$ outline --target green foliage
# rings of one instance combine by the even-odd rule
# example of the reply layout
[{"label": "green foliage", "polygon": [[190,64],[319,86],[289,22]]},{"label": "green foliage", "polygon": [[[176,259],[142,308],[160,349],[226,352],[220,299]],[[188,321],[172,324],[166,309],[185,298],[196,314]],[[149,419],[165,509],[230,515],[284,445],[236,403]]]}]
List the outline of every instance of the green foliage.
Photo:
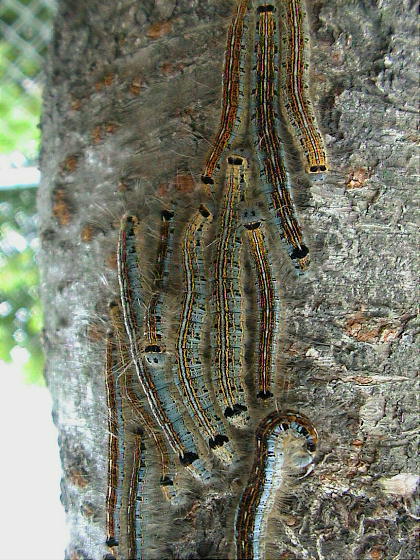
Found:
[{"label": "green foliage", "polygon": [[42,328],[42,315],[38,293],[39,278],[34,253],[37,244],[35,210],[35,191],[28,189],[2,193],[2,201],[0,205],[0,248],[2,256],[0,260],[0,359],[11,362],[11,353],[16,346],[26,349],[29,355],[29,360],[24,365],[27,381],[34,383],[43,384],[43,359],[39,336]]},{"label": "green foliage", "polygon": [[[0,120],[3,124],[0,128],[0,153],[8,153],[19,150],[27,159],[33,159],[39,151],[40,132],[38,126],[41,108],[41,96],[39,88],[34,85],[33,91],[29,92],[19,83],[5,80],[7,65],[12,63],[14,56],[13,48],[6,42],[0,40],[0,81],[2,81],[2,94],[0,98]],[[39,73],[39,66],[33,61],[28,59],[21,62],[22,68],[29,75]]]},{"label": "green foliage", "polygon": [[[0,18],[2,25],[0,29],[4,34],[0,34],[0,176],[2,171],[1,166],[29,164],[34,164],[39,153],[40,133],[38,126],[41,110],[41,88],[38,79],[48,34],[47,22],[51,21],[51,10],[48,6],[49,1],[25,0],[0,1]],[[0,360],[8,362],[12,359],[20,367],[26,354],[28,358],[22,368],[28,383],[44,384],[43,371],[43,355],[39,337],[42,326],[42,317],[38,293],[38,273],[34,255],[37,244],[35,214],[36,191],[27,190],[0,191]]]},{"label": "green foliage", "polygon": [[39,119],[41,102],[39,98],[27,97],[22,105],[18,105],[14,106],[12,101],[19,97],[20,93],[17,84],[10,83],[2,85],[2,96],[0,100],[0,119],[3,124],[0,130],[0,152],[5,153],[14,151],[18,151],[25,155],[27,159],[33,159],[39,150],[39,144],[40,134],[37,126]]},{"label": "green foliage", "polygon": [[[54,8],[54,1],[13,0],[13,2],[0,2],[0,19],[6,32],[0,36],[0,79],[1,85],[0,108],[0,156],[4,156],[4,161],[17,161],[23,159],[34,164],[39,152],[40,134],[38,126],[41,110],[41,94],[40,77],[42,62],[46,49]],[[0,192],[0,359],[10,362],[17,347],[24,348],[30,357],[25,365],[27,379],[32,382],[42,383],[43,360],[39,337],[42,326],[42,317],[38,294],[38,272],[34,255],[37,244],[35,214],[35,191],[20,190]]]},{"label": "green foliage", "polygon": [[35,3],[31,0],[15,0],[10,3],[0,3],[0,19],[3,25],[10,30],[4,37],[0,36],[0,82],[2,83],[0,101],[0,153],[20,152],[28,159],[35,159],[39,151],[39,145],[40,133],[38,127],[41,108],[41,89],[39,80],[43,58],[45,54],[49,28],[53,13],[53,2]]}]

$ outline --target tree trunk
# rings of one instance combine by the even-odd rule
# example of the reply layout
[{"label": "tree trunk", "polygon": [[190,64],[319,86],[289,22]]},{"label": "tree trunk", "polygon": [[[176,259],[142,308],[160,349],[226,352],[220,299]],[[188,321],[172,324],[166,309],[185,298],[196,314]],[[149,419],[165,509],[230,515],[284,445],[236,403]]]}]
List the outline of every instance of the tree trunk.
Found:
[{"label": "tree trunk", "polygon": [[[287,253],[274,266],[281,296],[279,366],[285,392],[277,396],[278,407],[295,409],[309,417],[318,430],[319,441],[313,474],[293,485],[290,498],[281,505],[276,524],[277,558],[330,560],[415,558],[413,495],[416,483],[415,432],[417,414],[413,346],[415,327],[414,217],[415,121],[416,74],[414,63],[416,47],[415,6],[411,0],[316,0],[307,3],[311,25],[311,93],[327,145],[331,170],[320,182],[301,176],[294,196],[311,253],[311,271],[304,277],[295,277]],[[107,480],[107,413],[104,374],[105,336],[109,325],[107,305],[117,295],[116,249],[120,217],[128,211],[144,220],[151,241],[159,234],[159,212],[170,201],[194,210],[200,197],[200,172],[218,124],[225,40],[234,2],[223,0],[100,0],[61,0],[48,65],[43,122],[42,185],[39,192],[42,286],[45,321],[46,378],[54,400],[54,420],[59,430],[63,471],[62,498],[72,533],[66,559],[101,559],[109,550],[105,544],[105,503]],[[190,493],[181,507],[164,509],[157,500],[148,530],[157,537],[146,558],[232,558],[234,509],[250,466],[246,459],[234,473],[216,472],[219,482],[205,489],[185,478],[183,485]],[[253,435],[249,429],[243,445],[248,456],[253,456]]]}]

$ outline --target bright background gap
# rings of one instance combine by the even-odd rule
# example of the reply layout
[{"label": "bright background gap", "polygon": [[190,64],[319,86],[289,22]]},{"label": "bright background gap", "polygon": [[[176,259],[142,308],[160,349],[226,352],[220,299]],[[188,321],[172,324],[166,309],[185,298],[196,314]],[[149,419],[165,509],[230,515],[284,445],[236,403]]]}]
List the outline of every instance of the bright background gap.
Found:
[{"label": "bright background gap", "polygon": [[65,545],[68,541],[64,510],[59,498],[61,470],[57,439],[58,433],[52,421],[51,414],[52,400],[46,387],[26,384],[22,372],[16,362],[12,365],[0,361],[0,393],[3,397],[0,409],[0,421],[4,429],[2,435],[2,450],[9,450],[1,456],[0,475],[2,481],[0,517],[0,524],[3,536],[0,548],[0,559],[5,560],[58,560],[63,558]]}]

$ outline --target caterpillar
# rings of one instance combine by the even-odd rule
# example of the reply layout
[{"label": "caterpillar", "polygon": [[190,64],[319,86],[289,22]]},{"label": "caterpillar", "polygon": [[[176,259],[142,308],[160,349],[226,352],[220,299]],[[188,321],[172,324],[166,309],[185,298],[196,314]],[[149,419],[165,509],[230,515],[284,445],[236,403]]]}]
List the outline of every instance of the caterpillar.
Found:
[{"label": "caterpillar", "polygon": [[248,419],[246,412],[245,394],[240,377],[242,360],[242,326],[241,291],[239,279],[240,273],[240,260],[241,238],[239,232],[238,207],[246,182],[247,160],[241,156],[233,155],[228,157],[225,186],[217,233],[218,239],[216,250],[214,289],[215,337],[212,345],[215,349],[216,387],[216,395],[225,416],[231,423],[238,427],[244,427]]},{"label": "caterpillar", "polygon": [[144,455],[144,446],[141,435],[136,435],[133,444],[132,460],[127,503],[127,548],[128,558],[138,560],[142,560],[144,557],[143,552],[144,548],[143,519],[141,508],[144,500],[144,485],[146,465]]},{"label": "caterpillar", "polygon": [[308,419],[302,415],[292,412],[281,413],[275,410],[261,421],[256,430],[256,444],[254,461],[246,487],[241,497],[238,507],[235,521],[236,559],[259,560],[264,559],[265,540],[265,532],[272,507],[278,494],[287,487],[287,476],[295,474],[312,462],[318,439],[317,432]]},{"label": "caterpillar", "polygon": [[161,211],[161,220],[160,237],[154,274],[154,285],[153,292],[147,307],[144,321],[145,325],[146,351],[156,350],[162,337],[161,319],[162,313],[162,301],[164,290],[166,286],[169,274],[169,265],[170,259],[173,249],[173,241],[174,231],[173,222],[174,212],[166,210]]},{"label": "caterpillar", "polygon": [[142,300],[140,283],[138,276],[138,265],[136,245],[136,239],[137,219],[132,216],[124,216],[121,223],[117,252],[118,276],[125,328],[129,342],[130,351],[137,375],[152,412],[158,424],[165,435],[170,446],[178,456],[181,463],[196,477],[203,481],[208,481],[210,476],[198,455],[192,437],[185,424],[172,395],[170,385],[165,379],[167,367],[165,354],[157,351],[153,348],[142,356],[139,345],[140,331],[142,320],[141,304]]},{"label": "caterpillar", "polygon": [[206,295],[206,282],[203,267],[203,255],[202,244],[205,229],[212,217],[207,208],[201,205],[199,210],[188,224],[186,228],[182,245],[182,258],[185,281],[185,292],[177,337],[178,383],[181,392],[188,404],[188,411],[217,457],[225,463],[232,463],[233,451],[224,427],[221,421],[214,412],[209,390],[204,377],[203,367],[199,355],[201,335],[205,315]]},{"label": "caterpillar", "polygon": [[214,184],[213,176],[226,149],[232,148],[234,137],[239,135],[239,131],[246,120],[246,110],[243,103],[245,98],[244,91],[245,86],[244,82],[246,75],[246,50],[245,39],[246,31],[245,18],[247,11],[248,0],[240,0],[228,31],[223,77],[222,105],[220,123],[213,146],[207,157],[202,173],[201,179],[203,183],[209,185]]},{"label": "caterpillar", "polygon": [[274,5],[264,4],[256,6],[256,42],[254,51],[255,63],[252,83],[253,87],[252,96],[254,105],[252,119],[254,131],[254,144],[260,165],[260,173],[265,182],[264,190],[269,196],[269,207],[276,217],[276,221],[281,230],[281,236],[287,241],[290,256],[297,268],[303,270],[307,264],[309,251],[303,240],[300,226],[296,218],[290,193],[289,177],[284,164],[284,151],[277,132],[278,126],[278,118],[274,108],[278,81],[278,53],[276,44],[278,40]]},{"label": "caterpillar", "polygon": [[275,281],[273,277],[263,230],[263,226],[260,220],[244,222],[245,233],[253,260],[257,278],[259,310],[259,341],[258,348],[257,397],[264,400],[273,396],[271,389],[275,355],[275,338],[278,325],[278,298],[275,287]]},{"label": "caterpillar", "polygon": [[323,139],[318,127],[309,93],[308,76],[308,47],[309,39],[306,20],[306,15],[302,0],[285,0],[283,4],[284,12],[279,20],[284,26],[281,33],[282,57],[282,65],[280,94],[281,107],[286,120],[290,123],[291,127],[306,160],[305,170],[313,174],[322,173],[328,170],[326,152]]},{"label": "caterpillar", "polygon": [[114,363],[115,365],[112,333],[108,333],[106,341],[105,366],[104,370],[107,402],[108,420],[108,472],[106,504],[106,544],[112,551],[115,555],[115,547],[118,547],[120,539],[120,516],[122,497],[123,464],[124,458],[124,433],[121,398],[115,376]]}]

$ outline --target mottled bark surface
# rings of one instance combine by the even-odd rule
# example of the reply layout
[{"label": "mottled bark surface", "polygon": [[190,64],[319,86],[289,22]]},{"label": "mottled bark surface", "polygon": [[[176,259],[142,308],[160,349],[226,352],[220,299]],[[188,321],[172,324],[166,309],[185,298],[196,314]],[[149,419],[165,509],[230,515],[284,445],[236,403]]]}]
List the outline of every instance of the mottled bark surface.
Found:
[{"label": "mottled bark surface", "polygon": [[[279,402],[307,414],[318,428],[321,442],[314,473],[294,489],[292,497],[282,508],[275,525],[278,558],[355,559],[415,559],[413,500],[409,489],[386,494],[383,479],[402,473],[416,473],[415,436],[417,414],[414,353],[416,276],[414,272],[415,197],[416,51],[415,4],[408,0],[316,0],[308,4],[312,28],[311,87],[328,148],[331,170],[324,180],[312,182],[297,175],[295,198],[312,256],[312,270],[306,278],[295,278],[288,257],[279,255],[279,270],[282,275],[282,334],[280,364],[289,389]],[[43,122],[42,185],[39,194],[42,282],[45,319],[46,378],[54,399],[54,418],[59,430],[63,468],[62,499],[71,528],[71,539],[65,558],[101,558],[104,553],[104,500],[106,484],[106,411],[102,365],[107,303],[116,293],[115,244],[119,217],[127,211],[150,216],[151,233],[156,232],[159,201],[195,195],[193,177],[198,183],[200,168],[218,122],[225,34],[233,3],[226,0],[88,0],[61,0],[49,62]],[[155,557],[180,558],[227,558],[230,552],[232,513],[228,490],[236,491],[234,481],[204,495],[198,487],[187,508],[164,519],[155,518],[163,537]]]}]

